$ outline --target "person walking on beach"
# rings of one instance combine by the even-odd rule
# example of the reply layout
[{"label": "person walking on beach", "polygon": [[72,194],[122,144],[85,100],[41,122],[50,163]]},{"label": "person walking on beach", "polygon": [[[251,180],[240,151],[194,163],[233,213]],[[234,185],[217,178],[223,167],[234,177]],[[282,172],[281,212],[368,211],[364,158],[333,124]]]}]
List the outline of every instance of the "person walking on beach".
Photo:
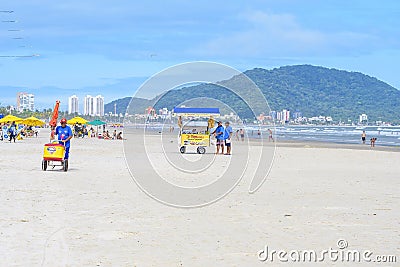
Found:
[{"label": "person walking on beach", "polygon": [[17,128],[15,123],[14,120],[8,130],[9,134],[9,141],[11,144],[12,139],[13,140],[15,144],[17,133]]},{"label": "person walking on beach", "polygon": [[239,130],[237,130],[235,134],[236,140],[239,141],[240,140],[239,137]]},{"label": "person walking on beach", "polygon": [[244,139],[245,133],[244,129],[240,129],[240,133],[241,141],[244,142]]},{"label": "person walking on beach", "polygon": [[55,135],[57,135],[57,139],[58,139],[60,144],[64,145],[65,149],[64,161],[69,159],[70,143],[70,141],[73,137],[72,129],[67,125],[67,120],[64,118],[62,118],[60,122],[61,124],[61,126],[57,126],[55,130]]},{"label": "person walking on beach", "polygon": [[363,131],[361,137],[363,145],[364,143],[365,145],[366,139],[366,133],[367,132]]},{"label": "person walking on beach", "polygon": [[271,129],[268,129],[269,135],[269,143],[272,139],[272,142],[274,142],[273,133]]},{"label": "person walking on beach", "polygon": [[231,155],[231,140],[233,132],[233,130],[228,120],[226,123],[225,121],[225,129],[224,133],[225,145],[227,149],[227,151],[226,155]]},{"label": "person walking on beach", "polygon": [[215,135],[217,140],[216,145],[216,154],[219,154],[220,146],[221,148],[221,154],[224,154],[224,134],[225,130],[223,126],[221,121],[219,121],[217,127],[212,134],[214,134]]},{"label": "person walking on beach", "polygon": [[375,147],[375,143],[377,139],[377,138],[374,137],[370,139],[370,144],[371,148],[374,148]]}]

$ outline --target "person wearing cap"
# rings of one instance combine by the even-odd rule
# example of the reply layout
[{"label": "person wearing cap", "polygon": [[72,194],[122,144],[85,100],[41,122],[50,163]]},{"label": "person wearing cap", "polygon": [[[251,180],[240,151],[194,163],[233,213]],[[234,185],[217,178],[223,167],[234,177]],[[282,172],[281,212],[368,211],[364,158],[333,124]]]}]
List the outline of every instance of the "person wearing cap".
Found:
[{"label": "person wearing cap", "polygon": [[219,154],[220,146],[222,149],[221,154],[224,154],[224,133],[225,131],[221,121],[218,121],[218,125],[216,129],[214,130],[212,134],[215,134],[217,140],[216,145],[216,154]]},{"label": "person wearing cap", "polygon": [[229,121],[226,121],[225,124],[224,137],[225,145],[227,149],[227,151],[226,155],[231,155],[231,137],[232,139],[233,130],[231,126],[230,125]]},{"label": "person wearing cap", "polygon": [[73,137],[73,134],[71,128],[67,125],[67,121],[64,117],[60,122],[61,126],[57,126],[55,132],[55,133],[57,136],[60,143],[61,144],[65,146],[65,153],[64,160],[68,160],[69,156],[70,145],[70,141]]}]

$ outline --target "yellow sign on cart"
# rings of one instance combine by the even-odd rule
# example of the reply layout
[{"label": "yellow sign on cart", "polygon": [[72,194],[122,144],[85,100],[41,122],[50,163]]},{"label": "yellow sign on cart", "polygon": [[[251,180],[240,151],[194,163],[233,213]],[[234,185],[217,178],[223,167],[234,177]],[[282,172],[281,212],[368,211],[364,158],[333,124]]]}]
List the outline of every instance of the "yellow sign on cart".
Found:
[{"label": "yellow sign on cart", "polygon": [[208,134],[182,134],[181,137],[181,146],[209,146],[210,142],[210,138]]}]

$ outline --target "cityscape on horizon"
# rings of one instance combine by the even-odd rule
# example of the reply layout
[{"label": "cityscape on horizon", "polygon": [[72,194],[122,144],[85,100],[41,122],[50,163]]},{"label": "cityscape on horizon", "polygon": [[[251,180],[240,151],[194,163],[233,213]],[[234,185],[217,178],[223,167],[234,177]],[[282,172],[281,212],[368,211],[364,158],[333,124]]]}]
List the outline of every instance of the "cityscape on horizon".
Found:
[{"label": "cityscape on horizon", "polygon": [[77,95],[73,95],[68,98],[68,114],[76,114],[90,116],[99,116],[101,117],[105,115],[104,108],[105,104],[104,103],[104,97],[101,95],[94,96],[88,95],[87,94],[84,98],[84,104],[83,113],[80,112],[79,98]]},{"label": "cityscape on horizon", "polygon": [[[115,112],[105,113],[105,108],[104,97],[101,95],[94,96],[85,94],[83,104],[83,114],[80,109],[79,98],[76,94],[68,97],[68,108],[67,113],[70,115],[78,115],[104,117],[105,116],[125,116],[148,115],[150,120],[167,119],[167,118],[171,119],[172,111],[164,107],[157,112],[151,107],[146,108],[142,114],[116,114],[116,103],[114,104]],[[258,115],[256,119],[259,123],[265,123],[274,122],[280,124],[331,124],[338,123],[339,125],[348,123],[355,124],[353,123],[364,125],[369,123],[367,114],[362,114],[358,115],[358,121],[356,122],[349,121],[345,122],[340,121],[336,121],[330,116],[324,116],[320,115],[309,117],[303,116],[301,111],[292,112],[288,109],[284,109],[280,111],[271,110],[267,115],[263,113]],[[10,112],[15,111],[19,113],[26,111],[35,111],[35,97],[33,94],[24,92],[18,92],[17,95],[16,106],[10,106]],[[232,119],[236,121],[241,119],[237,115],[231,114],[222,114],[220,115],[226,119]],[[385,122],[375,120],[374,125],[383,125]]]}]

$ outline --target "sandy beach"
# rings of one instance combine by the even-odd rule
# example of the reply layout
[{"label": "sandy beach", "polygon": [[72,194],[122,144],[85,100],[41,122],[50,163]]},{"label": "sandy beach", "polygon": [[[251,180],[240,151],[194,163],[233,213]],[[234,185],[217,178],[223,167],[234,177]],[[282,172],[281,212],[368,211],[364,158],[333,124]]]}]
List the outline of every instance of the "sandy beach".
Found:
[{"label": "sandy beach", "polygon": [[[72,140],[69,172],[50,170],[45,172],[41,170],[42,151],[49,135],[43,130],[38,138],[31,138],[13,143],[1,142],[0,171],[0,244],[1,266],[268,266],[280,265],[279,261],[263,262],[258,259],[258,252],[266,247],[277,250],[300,250],[313,249],[319,251],[332,247],[336,249],[339,238],[348,241],[348,248],[373,251],[374,255],[396,255],[400,261],[399,202],[400,153],[394,149],[377,148],[372,150],[364,146],[350,146],[303,143],[278,143],[274,163],[266,181],[255,194],[248,193],[253,165],[249,167],[239,184],[231,193],[216,203],[200,208],[188,209],[166,206],[152,199],[141,190],[131,177],[124,158],[123,142],[115,140],[77,139]],[[328,266],[350,266],[354,263],[327,261],[318,264]],[[222,156],[212,164],[229,164],[228,157]],[[233,157],[243,157],[235,152],[235,148],[245,145],[233,142]],[[286,266],[310,266],[312,263],[286,263]],[[156,160],[158,151],[149,151]],[[158,143],[154,141],[151,146],[157,150]],[[386,263],[378,266],[397,266]],[[177,138],[171,136],[171,142]]]}]

